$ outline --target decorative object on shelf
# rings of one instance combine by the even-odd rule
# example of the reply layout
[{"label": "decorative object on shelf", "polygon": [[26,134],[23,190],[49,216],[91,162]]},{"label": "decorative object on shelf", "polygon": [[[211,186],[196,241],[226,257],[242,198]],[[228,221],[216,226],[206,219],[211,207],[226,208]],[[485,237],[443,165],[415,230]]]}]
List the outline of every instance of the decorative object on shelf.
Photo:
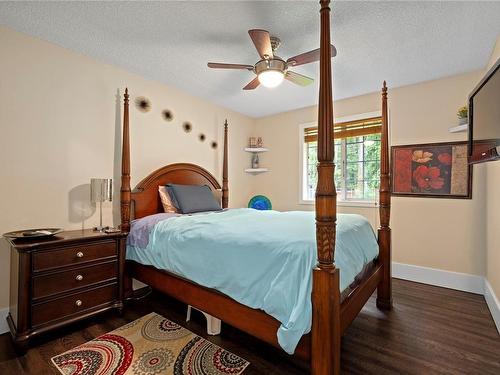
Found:
[{"label": "decorative object on shelf", "polygon": [[106,201],[112,201],[112,179],[106,179],[92,178],[90,186],[91,202],[94,203],[99,203],[99,208],[100,222],[99,226],[95,227],[93,231],[98,231],[102,232],[110,227],[103,227],[102,220],[102,203]]},{"label": "decorative object on shelf", "polygon": [[22,239],[20,238],[28,239],[53,236],[57,234],[62,232],[62,228],[38,228],[34,229],[28,229],[16,231],[9,232],[3,234],[4,237],[14,239]]},{"label": "decorative object on shelf", "polygon": [[250,148],[254,148],[257,147],[257,141],[256,137],[250,137],[249,139],[249,143],[248,143]]},{"label": "decorative object on shelf", "polygon": [[204,142],[206,138],[205,134],[201,133],[200,133],[198,137],[198,139],[202,142]]},{"label": "decorative object on shelf", "polygon": [[257,140],[257,148],[262,148],[263,146],[263,141],[262,137],[258,137]]},{"label": "decorative object on shelf", "polygon": [[259,157],[257,153],[255,153],[252,155],[252,159],[251,164],[252,169],[258,169],[259,167]]},{"label": "decorative object on shelf", "polygon": [[173,119],[173,113],[169,110],[163,110],[162,113],[163,118],[167,121],[172,121]]},{"label": "decorative object on shelf", "polygon": [[211,147],[214,149],[215,149],[219,146],[218,145],[216,141],[212,141],[211,143]]},{"label": "decorative object on shelf", "polygon": [[262,195],[257,195],[253,197],[252,197],[249,202],[248,204],[248,208],[251,208],[259,210],[271,210],[272,206],[271,202],[266,196]]},{"label": "decorative object on shelf", "polygon": [[137,97],[135,100],[136,108],[143,112],[149,112],[151,109],[151,104],[150,100],[144,97]]},{"label": "decorative object on shelf", "polygon": [[467,123],[468,121],[468,109],[466,106],[462,106],[457,112],[457,116],[459,121],[459,125],[463,125]]},{"label": "decorative object on shelf", "polygon": [[472,195],[472,168],[468,165],[467,150],[467,142],[448,142],[444,143],[421,144],[398,146],[392,146],[392,194],[398,196],[434,197],[441,198],[455,198],[470,199]]},{"label": "decorative object on shelf", "polygon": [[183,128],[186,133],[188,133],[192,131],[192,124],[188,122],[184,122],[183,124]]},{"label": "decorative object on shelf", "polygon": [[255,141],[249,143],[255,145],[252,147],[248,147],[243,150],[252,154],[251,159],[251,168],[244,169],[246,173],[261,173],[269,171],[267,168],[260,168],[260,160],[258,154],[264,152],[268,151],[268,149],[261,147],[257,147],[258,145],[262,146],[263,144],[261,136],[257,138],[253,136],[250,140],[251,142],[252,138]]}]

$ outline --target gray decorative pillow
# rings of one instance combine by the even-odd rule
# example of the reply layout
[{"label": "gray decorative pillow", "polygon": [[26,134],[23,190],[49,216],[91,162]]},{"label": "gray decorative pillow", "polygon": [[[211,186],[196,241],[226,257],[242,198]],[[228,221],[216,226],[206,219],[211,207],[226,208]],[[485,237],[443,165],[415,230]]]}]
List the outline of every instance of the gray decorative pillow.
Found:
[{"label": "gray decorative pillow", "polygon": [[214,196],[209,186],[205,185],[190,185],[168,184],[166,187],[173,203],[178,209],[183,214],[208,211],[220,211],[221,207],[214,197]]}]

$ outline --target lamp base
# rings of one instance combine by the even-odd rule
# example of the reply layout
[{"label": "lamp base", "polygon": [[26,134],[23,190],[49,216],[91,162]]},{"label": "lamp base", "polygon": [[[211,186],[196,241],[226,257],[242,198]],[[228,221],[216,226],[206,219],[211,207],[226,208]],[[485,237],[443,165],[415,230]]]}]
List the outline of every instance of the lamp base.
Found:
[{"label": "lamp base", "polygon": [[97,226],[93,228],[93,231],[98,232],[103,232],[108,229],[110,229],[110,227],[108,226]]}]

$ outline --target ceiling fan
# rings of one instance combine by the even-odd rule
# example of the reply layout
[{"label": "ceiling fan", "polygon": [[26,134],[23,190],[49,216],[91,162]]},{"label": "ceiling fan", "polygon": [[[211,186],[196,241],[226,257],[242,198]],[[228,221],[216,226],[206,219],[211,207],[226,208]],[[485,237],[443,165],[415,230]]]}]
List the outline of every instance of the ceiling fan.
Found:
[{"label": "ceiling fan", "polygon": [[[306,86],[315,81],[311,78],[289,70],[290,67],[302,65],[317,61],[320,59],[320,48],[313,50],[291,57],[285,61],[274,53],[279,47],[281,42],[279,38],[270,35],[267,30],[253,29],[248,32],[261,58],[255,65],[219,63],[208,62],[208,68],[229,69],[239,69],[253,71],[257,76],[242,89],[245,90],[252,90],[256,88],[261,84],[266,87],[270,88],[275,87],[282,83],[283,79],[287,79],[291,82],[301,86]],[[336,56],[336,48],[331,44],[331,57]]]}]

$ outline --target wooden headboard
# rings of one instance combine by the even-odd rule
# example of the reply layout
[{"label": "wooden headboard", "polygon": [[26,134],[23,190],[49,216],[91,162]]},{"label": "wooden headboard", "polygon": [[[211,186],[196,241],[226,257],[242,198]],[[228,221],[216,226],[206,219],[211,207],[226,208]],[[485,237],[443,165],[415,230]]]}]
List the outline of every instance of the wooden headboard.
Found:
[{"label": "wooden headboard", "polygon": [[[163,212],[163,207],[160,200],[158,190],[158,186],[170,183],[181,184],[186,184],[207,185],[213,190],[220,190],[221,187],[216,178],[209,172],[203,168],[195,164],[183,163],[171,164],[163,167],[153,172],[141,181],[133,191],[131,191],[130,182],[130,151],[129,118],[129,96],[127,88],[124,95],[123,143],[122,150],[122,170],[120,195],[121,203],[121,230],[124,232],[129,232],[131,216],[136,219],[150,215]],[[223,167],[222,190],[222,197],[221,202],[223,208],[227,208],[229,196],[228,185],[228,125],[226,120],[224,124]]]},{"label": "wooden headboard", "polygon": [[220,190],[221,187],[213,175],[203,168],[194,164],[182,163],[178,163],[165,166],[155,171],[142,180],[132,192],[131,197],[133,204],[133,218],[139,218],[154,214],[163,212],[163,208],[158,191],[158,186],[165,185],[169,183],[191,185],[207,185],[213,190]]}]

